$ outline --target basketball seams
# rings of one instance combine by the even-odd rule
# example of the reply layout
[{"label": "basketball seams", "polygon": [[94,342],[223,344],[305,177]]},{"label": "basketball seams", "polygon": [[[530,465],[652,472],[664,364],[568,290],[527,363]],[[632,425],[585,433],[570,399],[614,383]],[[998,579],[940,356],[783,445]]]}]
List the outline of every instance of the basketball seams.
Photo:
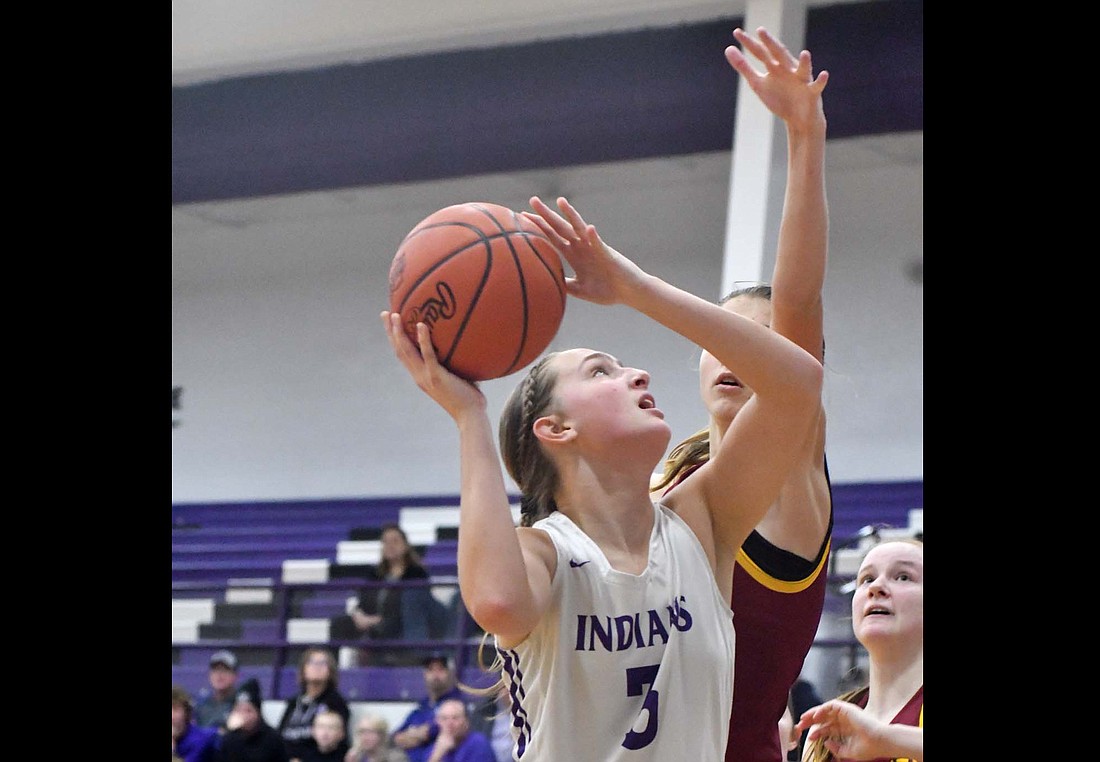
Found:
[{"label": "basketball seams", "polygon": [[[491,250],[491,243],[489,238],[479,234],[479,238],[454,251],[439,259],[417,277],[406,290],[405,294],[394,311],[403,312],[410,297],[425,280],[451,260],[463,254],[478,245],[485,245],[487,252]],[[485,268],[488,272],[490,264],[487,260]],[[464,224],[463,227],[471,227]]]},{"label": "basketball seams", "polygon": [[513,241],[514,235],[508,235],[503,238],[508,247],[521,293],[522,316],[521,337],[518,343],[516,351],[505,375],[515,371],[518,364],[523,355],[528,343],[528,330],[530,315],[530,306],[526,278],[526,274],[520,261],[519,254]]},{"label": "basketball seams", "polygon": [[[444,256],[427,269],[409,285],[404,296],[393,311],[401,312],[405,309],[409,298],[423,282],[435,271],[455,257],[460,256],[471,248],[484,243],[490,250],[493,242],[503,239],[510,239],[516,235],[525,239],[532,238],[546,241],[552,248],[552,244],[546,236],[540,233],[529,233],[525,231],[505,231],[487,235],[475,226],[458,222],[444,222],[425,226],[410,233],[405,240],[407,241],[418,233],[429,229],[456,226],[464,227],[478,234],[478,238]],[[553,278],[564,300],[565,295],[557,281],[553,268],[545,260],[541,252],[527,240],[529,247]],[[491,262],[486,262],[486,270],[491,266]],[[406,249],[404,242],[401,249]]]},{"label": "basketball seams", "polygon": [[[487,240],[484,244],[486,249],[486,260],[480,280],[471,297],[470,303],[463,316],[456,331],[449,350],[443,362],[448,365],[460,347],[462,338],[480,300],[493,267],[493,244]],[[464,247],[464,252],[470,247]]]},{"label": "basketball seams", "polygon": [[546,236],[541,234],[537,235],[532,235],[522,234],[522,236],[533,254],[534,254],[550,276],[554,284],[560,295],[564,312],[564,307],[566,299],[566,292],[564,288],[564,271],[560,269],[555,269],[553,265],[546,261],[542,251],[529,239],[533,238],[547,242],[550,246],[555,259],[560,264],[559,256],[556,249]]}]

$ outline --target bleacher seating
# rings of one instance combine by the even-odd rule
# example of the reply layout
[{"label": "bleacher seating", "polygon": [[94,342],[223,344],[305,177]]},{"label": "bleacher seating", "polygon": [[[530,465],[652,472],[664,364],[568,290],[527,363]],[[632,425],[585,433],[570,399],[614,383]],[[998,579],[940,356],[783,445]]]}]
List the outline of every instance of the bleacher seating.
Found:
[{"label": "bleacher seating", "polygon": [[[208,656],[218,647],[232,647],[242,659],[242,677],[257,676],[267,699],[286,699],[296,692],[293,663],[304,644],[327,641],[329,618],[347,611],[348,600],[363,581],[366,567],[378,561],[381,525],[393,522],[403,527],[432,577],[431,593],[451,615],[439,642],[459,656],[460,667],[466,664],[473,634],[457,594],[458,495],[446,497],[388,498],[176,504],[172,506],[173,678],[193,692],[206,686]],[[834,485],[834,575],[850,574],[852,560],[867,544],[859,535],[866,527],[876,527],[880,537],[895,533],[923,536],[923,481]],[[404,701],[422,690],[422,673],[418,667],[342,667],[341,678],[351,700]],[[513,505],[513,519],[518,523],[518,505]]]},{"label": "bleacher seating", "polygon": [[911,481],[849,484],[833,484],[834,518],[833,536],[837,541],[856,536],[864,526],[880,524],[898,528],[908,526],[910,509],[923,508],[923,480]]}]

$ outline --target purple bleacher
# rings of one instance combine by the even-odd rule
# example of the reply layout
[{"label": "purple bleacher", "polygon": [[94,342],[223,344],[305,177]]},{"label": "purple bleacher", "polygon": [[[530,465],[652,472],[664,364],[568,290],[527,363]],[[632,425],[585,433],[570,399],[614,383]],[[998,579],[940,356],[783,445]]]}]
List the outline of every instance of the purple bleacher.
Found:
[{"label": "purple bleacher", "polygon": [[[457,505],[457,496],[444,497],[368,498],[210,503],[181,503],[172,505],[172,582],[224,582],[231,578],[269,577],[277,580],[281,578],[283,560],[323,559],[335,564],[338,542],[350,538],[352,530],[398,521],[402,507]],[[444,573],[454,573],[450,565],[444,565]]]},{"label": "purple bleacher", "polygon": [[[398,521],[402,507],[435,506],[458,506],[458,495],[433,496],[335,499],[210,503],[181,503],[172,505],[173,543],[189,528],[205,537],[217,535],[219,526],[229,533],[255,537],[267,533],[284,536],[319,537],[323,534],[345,539],[352,528],[380,526],[385,523]],[[903,527],[907,522],[909,509],[923,507],[923,480],[833,484],[837,536],[850,536],[867,523],[887,523]]]},{"label": "purple bleacher", "polygon": [[224,581],[233,578],[270,578],[277,581],[282,575],[282,561],[286,559],[285,553],[276,559],[254,560],[241,561],[236,559],[215,561],[204,560],[172,561],[172,582],[201,582]]},{"label": "purple bleacher", "polygon": [[330,598],[310,599],[302,601],[299,605],[298,616],[302,618],[330,618],[347,612],[346,604],[347,598],[346,596],[337,601]]},{"label": "purple bleacher", "polygon": [[[283,699],[288,699],[293,698],[298,694],[300,689],[298,685],[298,669],[296,665],[285,665],[279,669],[279,681],[278,690],[273,693],[272,698]],[[342,684],[339,689],[343,692]]]},{"label": "purple bleacher", "polygon": [[349,527],[362,526],[377,526],[399,520],[401,507],[458,505],[458,495],[443,496],[424,496],[365,498],[204,503],[177,503],[172,506],[173,525],[226,525],[257,524],[286,521],[293,522],[305,521],[315,523],[326,522],[337,523],[346,522]]},{"label": "purple bleacher", "polygon": [[417,666],[402,667],[367,666],[369,667],[345,668],[341,672],[339,689],[348,700],[361,701],[418,701],[426,695],[423,669]]},{"label": "purple bleacher", "polygon": [[425,563],[456,563],[458,542],[457,539],[449,540],[438,540],[426,548],[422,560]]},{"label": "purple bleacher", "polygon": [[201,667],[205,670],[210,663],[210,658],[218,649],[209,644],[208,647],[197,647],[193,648],[179,649],[179,666],[188,666]]},{"label": "purple bleacher", "polygon": [[[296,666],[285,662],[293,659],[297,644],[287,644],[283,612],[292,617],[327,618],[346,611],[346,601],[362,583],[360,564],[336,564],[337,545],[353,534],[399,520],[401,507],[458,506],[458,495],[438,497],[185,504],[173,504],[172,559],[173,599],[215,599],[217,622],[203,630],[203,642],[173,644],[173,678],[193,692],[206,688],[209,656],[223,646],[245,653],[244,661],[275,666],[242,667],[242,677],[257,676],[266,699],[286,700],[297,695]],[[923,508],[923,481],[853,484],[834,484],[834,547],[857,536],[864,526],[907,527],[910,510]],[[424,692],[422,668],[374,666],[341,670],[341,689],[350,701],[416,701]],[[273,616],[224,604],[228,579],[271,579]],[[457,573],[457,545],[452,529],[422,550],[423,563],[433,580],[455,581]],[[323,559],[329,564],[329,583],[282,584],[284,561]],[[493,676],[483,674],[467,660],[462,682],[480,687],[492,683]],[[460,648],[467,631],[461,628],[452,647]],[[239,635],[232,629],[239,622]]]},{"label": "purple bleacher", "polygon": [[422,563],[430,577],[440,577],[453,576],[457,575],[457,558],[447,560],[437,559],[433,561]]},{"label": "purple bleacher", "polygon": [[918,481],[848,484],[833,484],[834,518],[833,539],[838,541],[854,537],[864,526],[879,524],[900,528],[908,526],[910,509],[923,509],[923,480]]},{"label": "purple bleacher", "polygon": [[422,559],[422,563],[431,576],[452,576],[457,574],[457,539],[452,540],[438,540],[434,543],[426,547]]},{"label": "purple bleacher", "polygon": [[287,527],[293,525],[296,531],[304,532],[313,537],[329,536],[336,540],[348,539],[349,530],[347,521],[339,522],[309,522],[304,526],[296,522],[289,524],[285,522],[234,525],[216,524],[201,526],[173,526],[172,531],[173,541],[194,538],[196,542],[217,542],[223,540],[234,542],[253,537],[283,537],[288,534]]},{"label": "purple bleacher", "polygon": [[500,672],[487,672],[476,666],[467,666],[461,671],[460,680],[464,685],[474,688],[487,688],[493,685],[500,676]]},{"label": "purple bleacher", "polygon": [[[218,601],[224,600],[224,589],[214,590],[207,589],[185,590],[179,590],[173,589],[172,600],[183,599],[193,600],[198,599],[203,600],[214,599]],[[178,581],[173,578],[173,582]]]},{"label": "purple bleacher", "polygon": [[259,641],[281,639],[284,634],[282,625],[278,621],[270,620],[241,620],[241,640],[256,642]]},{"label": "purple bleacher", "polygon": [[215,558],[219,556],[246,556],[250,554],[266,554],[277,553],[285,557],[306,557],[305,554],[317,552],[321,557],[333,550],[341,538],[319,537],[295,537],[284,535],[278,536],[258,536],[246,539],[242,538],[226,539],[212,542],[208,541],[196,542],[173,537],[172,548],[172,557],[182,559],[190,555]]}]

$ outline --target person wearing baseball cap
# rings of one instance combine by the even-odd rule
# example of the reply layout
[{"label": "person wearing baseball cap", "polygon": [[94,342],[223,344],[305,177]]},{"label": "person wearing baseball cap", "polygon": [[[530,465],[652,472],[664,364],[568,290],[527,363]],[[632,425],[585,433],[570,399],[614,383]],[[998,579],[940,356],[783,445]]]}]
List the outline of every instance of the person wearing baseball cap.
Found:
[{"label": "person wearing baseball cap", "polygon": [[194,710],[194,721],[201,727],[217,728],[220,733],[224,733],[228,716],[233,707],[237,691],[238,673],[238,659],[232,651],[222,649],[210,656],[208,678],[209,686],[201,692]]},{"label": "person wearing baseball cap", "polygon": [[456,699],[465,702],[467,698],[458,686],[453,661],[449,654],[437,651],[425,655],[422,661],[426,694],[409,713],[403,722],[395,731],[393,737],[394,744],[405,751],[411,762],[427,762],[440,729],[435,720],[436,709],[443,700]]}]

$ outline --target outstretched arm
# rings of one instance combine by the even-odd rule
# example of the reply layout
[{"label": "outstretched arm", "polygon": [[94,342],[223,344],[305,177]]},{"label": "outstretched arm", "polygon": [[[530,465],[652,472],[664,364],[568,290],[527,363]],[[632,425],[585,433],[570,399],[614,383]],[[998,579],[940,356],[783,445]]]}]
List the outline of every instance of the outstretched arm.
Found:
[{"label": "outstretched arm", "polygon": [[[771,328],[824,362],[823,292],[828,246],[828,213],[824,176],[826,133],[823,95],[829,76],[826,71],[813,75],[811,54],[805,49],[795,56],[762,26],[754,36],[736,28],[733,35],[746,51],[765,67],[760,73],[735,45],[725,49],[726,58],[770,112],[785,123],[787,143],[787,178],[775,263],[771,281]],[[814,425],[798,447],[799,458],[781,496],[756,527],[770,542],[807,559],[815,558],[828,531],[831,507],[825,464],[826,415],[820,406]]]},{"label": "outstretched arm", "polygon": [[886,723],[873,717],[857,705],[838,699],[834,699],[812,708],[803,713],[795,729],[800,733],[808,728],[807,742],[819,741],[836,756],[857,760],[868,760],[878,758],[907,758],[916,762],[923,762],[923,727]]},{"label": "outstretched arm", "polygon": [[[733,463],[732,468],[704,468],[670,495],[670,503],[693,528],[708,552],[718,552],[716,570],[720,585],[731,576],[733,555],[775,498],[795,459],[798,444],[805,438],[814,413],[820,408],[822,366],[811,355],[770,329],[646,273],[608,245],[564,198],[558,198],[559,215],[535,197],[530,202],[538,214],[527,214],[557,245],[576,273],[565,281],[569,294],[601,304],[621,304],[633,308],[707,350],[756,392],[733,423],[743,434],[725,438],[716,458]],[[726,510],[731,503],[739,507],[735,516]]]},{"label": "outstretched arm", "polygon": [[726,58],[768,109],[785,123],[788,149],[787,180],[772,286],[772,328],[793,341],[819,360],[823,360],[823,316],[822,293],[826,268],[828,229],[828,214],[824,175],[826,128],[822,94],[830,76],[825,70],[813,76],[811,54],[804,50],[796,57],[764,28],[760,27],[755,38],[738,27],[733,33],[738,42],[765,67],[764,73],[757,72],[741,50],[731,45],[725,49]]}]

